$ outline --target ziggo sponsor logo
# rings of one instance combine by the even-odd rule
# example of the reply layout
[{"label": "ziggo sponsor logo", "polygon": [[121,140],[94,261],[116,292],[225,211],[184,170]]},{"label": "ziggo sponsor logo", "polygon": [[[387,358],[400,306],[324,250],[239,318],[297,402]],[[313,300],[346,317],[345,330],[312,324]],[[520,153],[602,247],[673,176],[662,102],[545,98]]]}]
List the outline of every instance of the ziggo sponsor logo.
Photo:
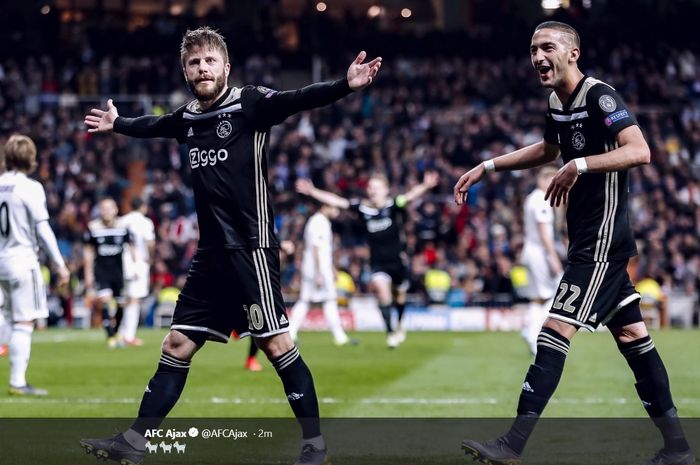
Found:
[{"label": "ziggo sponsor logo", "polygon": [[189,152],[189,157],[192,170],[201,167],[214,166],[219,162],[227,160],[229,155],[227,149],[221,149],[217,150],[213,149],[207,150],[205,149],[201,150],[197,148],[192,148]]}]

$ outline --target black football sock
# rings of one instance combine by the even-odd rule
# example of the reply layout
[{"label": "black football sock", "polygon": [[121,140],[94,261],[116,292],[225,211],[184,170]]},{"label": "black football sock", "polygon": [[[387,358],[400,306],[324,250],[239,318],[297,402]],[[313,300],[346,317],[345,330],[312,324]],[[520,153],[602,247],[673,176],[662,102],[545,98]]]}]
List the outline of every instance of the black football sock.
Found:
[{"label": "black football sock", "polygon": [[122,321],[124,313],[124,309],[122,305],[118,305],[116,311],[114,321],[116,322],[114,323],[115,331],[121,325],[121,321]]},{"label": "black football sock", "polygon": [[116,330],[112,320],[110,316],[110,307],[109,303],[102,303],[102,324],[107,334],[108,339],[116,335]]},{"label": "black football sock", "polygon": [[395,306],[397,310],[398,316],[398,320],[400,324],[402,321],[406,305],[405,303],[395,303]]},{"label": "black football sock", "polygon": [[252,337],[251,338],[248,357],[251,358],[256,356],[259,350],[257,345]]},{"label": "black football sock", "polygon": [[672,400],[669,380],[667,372],[650,336],[647,336],[628,343],[618,343],[618,348],[627,361],[634,374],[636,382],[635,387],[645,409],[663,436],[664,442],[664,448],[674,452],[682,452],[688,450],[689,446],[684,434]]},{"label": "black football sock", "polygon": [[158,428],[161,423],[177,402],[185,385],[190,366],[190,361],[182,360],[162,352],[156,373],[149,382],[142,399],[137,418],[131,428],[143,436],[148,429]]},{"label": "black football sock", "polygon": [[544,327],[537,338],[537,353],[534,364],[530,366],[522,387],[517,410],[518,414],[511,428],[504,438],[512,449],[518,454],[522,454],[528,439],[533,431],[538,419],[554,392],[560,380],[570,345],[569,340],[552,329]]},{"label": "black football sock", "polygon": [[393,333],[393,329],[391,317],[391,305],[381,305],[380,303],[379,308],[381,312],[383,320],[384,320],[387,333]]},{"label": "black football sock", "polygon": [[318,401],[311,372],[301,357],[296,345],[290,351],[271,361],[281,380],[290,405],[302,429],[303,439],[315,438],[321,435],[320,426]]}]

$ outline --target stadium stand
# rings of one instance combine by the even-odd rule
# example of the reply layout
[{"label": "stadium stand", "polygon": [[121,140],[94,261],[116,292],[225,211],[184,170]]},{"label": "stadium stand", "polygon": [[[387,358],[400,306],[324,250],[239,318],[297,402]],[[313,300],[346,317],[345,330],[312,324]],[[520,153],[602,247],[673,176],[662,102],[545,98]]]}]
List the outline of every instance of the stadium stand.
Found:
[{"label": "stadium stand", "polygon": [[[492,294],[507,294],[506,304],[516,298],[510,276],[522,244],[522,203],[535,178],[527,173],[493,174],[471,193],[467,207],[455,207],[450,189],[463,168],[538,139],[542,134],[545,99],[529,69],[528,55],[517,50],[496,57],[478,49],[490,36],[485,32],[483,37],[467,37],[464,50],[445,49],[442,55],[429,56],[420,48],[410,48],[418,39],[409,40],[403,54],[385,60],[381,78],[369,92],[355,95],[332,106],[292,117],[272,134],[269,183],[277,207],[275,220],[282,239],[300,240],[309,205],[293,192],[294,180],[300,177],[311,177],[317,186],[347,196],[361,196],[370,171],[385,171],[396,194],[418,183],[426,170],[438,170],[442,183],[423,201],[411,209],[407,227],[413,277],[411,292],[426,296],[426,271],[446,271],[451,278],[450,306],[487,302]],[[82,276],[79,240],[101,197],[112,196],[125,208],[131,195],[144,195],[157,230],[158,245],[152,275],[157,290],[182,280],[196,247],[197,234],[186,153],[173,141],[140,141],[89,135],[81,122],[87,108],[101,104],[102,95],[116,95],[121,114],[164,113],[188,100],[178,61],[171,60],[181,32],[177,23],[168,23],[167,33],[157,35],[159,24],[148,26],[121,44],[99,39],[100,31],[76,26],[73,51],[3,57],[0,61],[0,143],[15,131],[32,136],[39,147],[38,177],[46,187],[48,206],[61,249],[76,276]],[[666,294],[698,295],[700,284],[700,54],[682,46],[648,48],[640,42],[617,40],[620,32],[609,31],[610,40],[585,42],[596,65],[582,67],[615,86],[635,111],[652,150],[653,163],[632,171],[632,222],[642,250],[635,276],[656,280]],[[240,63],[234,62],[232,84],[254,83],[276,88],[292,87],[298,79],[281,64],[273,44],[259,47],[270,55],[245,54],[234,44],[232,53],[247,57]],[[351,276],[360,293],[366,290],[368,252],[356,226],[345,216],[335,225],[341,241],[336,253],[336,265]],[[298,289],[299,252],[286,260],[283,288],[293,298]],[[330,57],[321,66],[328,79],[339,73]],[[425,50],[434,49],[440,36],[425,37]],[[399,49],[402,36],[395,33],[386,47]],[[379,32],[368,30],[363,43],[371,43]],[[332,23],[317,24],[322,31],[331,30]],[[565,231],[558,230],[563,253]],[[140,53],[133,52],[137,44],[147,44]],[[73,292],[81,293],[79,279]]]}]

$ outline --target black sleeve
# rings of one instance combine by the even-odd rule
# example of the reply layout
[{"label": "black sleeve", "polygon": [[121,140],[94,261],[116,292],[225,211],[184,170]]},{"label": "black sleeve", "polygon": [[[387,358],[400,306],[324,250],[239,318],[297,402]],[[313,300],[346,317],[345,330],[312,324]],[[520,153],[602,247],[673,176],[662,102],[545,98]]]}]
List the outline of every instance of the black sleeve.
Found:
[{"label": "black sleeve", "polygon": [[84,231],[82,238],[82,240],[85,245],[94,245],[94,238],[91,233],[90,229],[89,228]]},{"label": "black sleeve", "polygon": [[341,79],[336,81],[316,83],[297,90],[277,91],[260,86],[247,86],[242,89],[241,99],[243,113],[258,127],[269,127],[281,123],[288,117],[298,112],[324,106],[334,102],[346,96],[352,92],[346,79]]},{"label": "black sleeve", "polygon": [[627,107],[620,96],[614,89],[607,85],[600,83],[593,86],[589,91],[587,95],[587,106],[589,110],[589,116],[598,124],[602,125],[610,136],[615,137],[619,132],[628,127],[637,124],[636,118]]},{"label": "black sleeve", "polygon": [[359,213],[359,209],[361,204],[361,200],[359,199],[350,199],[349,201],[349,205],[348,210],[356,214]]},{"label": "black sleeve", "polygon": [[185,141],[182,120],[182,112],[179,108],[176,112],[158,116],[150,115],[133,118],[119,117],[115,120],[113,128],[114,132],[137,138],[155,138],[159,137],[168,138],[174,138],[181,142]]},{"label": "black sleeve", "polygon": [[555,124],[550,112],[548,111],[545,117],[545,124],[544,141],[549,144],[554,145],[560,145],[558,132],[557,132]]}]

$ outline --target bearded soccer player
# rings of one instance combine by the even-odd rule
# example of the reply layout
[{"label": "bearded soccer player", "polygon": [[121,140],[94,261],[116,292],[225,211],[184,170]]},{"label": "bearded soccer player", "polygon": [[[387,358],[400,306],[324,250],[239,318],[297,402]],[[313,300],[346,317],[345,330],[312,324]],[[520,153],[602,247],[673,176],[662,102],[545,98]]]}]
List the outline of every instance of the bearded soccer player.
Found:
[{"label": "bearded soccer player", "polygon": [[572,338],[580,327],[592,331],[600,324],[606,324],[636,378],[636,388],[643,405],[663,436],[664,446],[646,465],[692,465],[695,460],[684,434],[673,403],[667,372],[642,319],[639,304],[640,295],[634,289],[626,270],[628,259],[637,253],[628,217],[628,169],[650,162],[650,151],[634,116],[614,88],[582,73],[576,65],[581,53],[579,34],[569,25],[557,22],[544,22],[535,29],[530,46],[531,60],[543,87],[552,89],[549,99],[544,140],[502,156],[487,161],[464,174],[454,187],[455,202],[464,204],[469,189],[489,172],[530,168],[552,162],[561,154],[565,165],[554,175],[545,195],[552,206],[566,204],[569,241],[568,262],[548,317],[537,339],[537,355],[525,378],[519,400],[516,419],[508,433],[496,439],[484,442],[465,440],[461,447],[477,460],[492,464],[519,464],[528,438],[559,382]]},{"label": "bearded soccer player", "polygon": [[174,138],[188,146],[196,210],[200,229],[199,246],[175,310],[170,332],[163,341],[160,362],[144,393],[137,419],[129,430],[112,438],[82,440],[81,445],[89,452],[123,463],[138,463],[144,458],[145,430],[157,427],[176,403],[184,387],[192,357],[209,340],[226,343],[232,330],[243,336],[252,335],[277,371],[292,409],[302,427],[302,452],[296,465],[320,465],[328,461],[327,450],[320,429],[318,402],[311,373],[288,333],[288,322],[280,286],[279,244],[274,231],[274,217],[267,184],[267,158],[270,128],[298,112],[327,105],[371,84],[381,65],[381,57],[365,63],[366,53],[362,51],[349,67],[346,78],[331,82],[318,83],[298,90],[279,92],[261,86],[228,87],[227,80],[231,67],[224,38],[214,30],[203,27],[185,34],[180,49],[184,75],[195,100],[165,116],[121,117],[110,99],[107,111],[95,109],[84,120],[90,132],[114,132],[140,138],[162,137]]}]

